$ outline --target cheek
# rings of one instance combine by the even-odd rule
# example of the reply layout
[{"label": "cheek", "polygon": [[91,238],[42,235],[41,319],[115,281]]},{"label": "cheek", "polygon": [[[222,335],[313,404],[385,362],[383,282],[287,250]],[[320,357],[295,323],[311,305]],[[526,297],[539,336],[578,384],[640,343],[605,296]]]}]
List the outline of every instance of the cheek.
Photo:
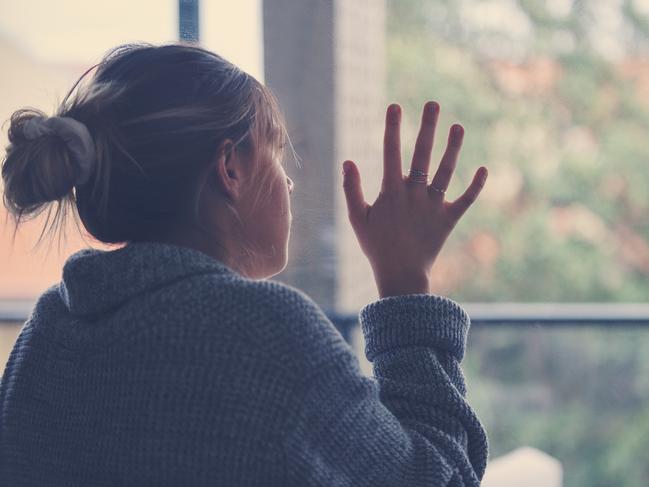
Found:
[{"label": "cheek", "polygon": [[278,207],[280,210],[280,214],[285,216],[290,214],[290,197],[287,185],[284,177],[278,186],[276,199]]},{"label": "cheek", "polygon": [[273,204],[280,215],[288,215],[290,212],[290,198],[289,187],[286,174],[281,167],[273,185]]},{"label": "cheek", "polygon": [[268,167],[269,172],[260,177],[255,184],[255,189],[261,193],[258,198],[250,198],[257,201],[251,217],[261,229],[264,234],[282,232],[286,232],[286,226],[290,225],[291,215],[289,185],[286,174],[282,166],[277,163],[268,162],[276,165]]},{"label": "cheek", "polygon": [[258,220],[273,226],[278,227],[280,222],[290,219],[290,197],[285,175],[275,175],[264,185],[264,189],[267,193],[264,198],[260,198],[259,205],[257,209]]}]

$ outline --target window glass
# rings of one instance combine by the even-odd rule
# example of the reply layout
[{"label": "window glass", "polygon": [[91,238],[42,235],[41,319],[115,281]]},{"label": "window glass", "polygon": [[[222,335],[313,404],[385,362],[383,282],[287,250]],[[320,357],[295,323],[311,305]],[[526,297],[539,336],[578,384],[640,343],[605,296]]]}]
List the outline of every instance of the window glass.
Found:
[{"label": "window glass", "polygon": [[[120,0],[108,2],[23,0],[0,3],[0,87],[0,121],[6,122],[14,110],[27,106],[33,106],[51,114],[79,76],[99,60],[105,52],[121,43],[140,41],[155,43],[174,42],[178,40],[178,0],[147,0],[135,2]],[[59,281],[63,263],[72,252],[89,245],[98,248],[110,248],[85,235],[85,242],[71,221],[60,239],[46,239],[40,248],[32,251],[47,218],[47,210],[42,216],[22,225],[13,242],[13,226],[4,206],[0,204],[0,299],[33,299],[49,286]],[[218,52],[255,76],[262,78],[262,61],[260,1],[246,0],[227,5],[215,0],[202,0],[200,4],[200,34],[203,46]],[[7,121],[0,137],[1,147],[6,147]]]},{"label": "window glass", "polygon": [[[463,366],[468,386],[468,399],[488,431],[491,462],[513,452],[519,453],[518,464],[507,465],[509,479],[528,471],[536,471],[535,478],[518,484],[504,483],[489,483],[487,487],[503,485],[530,485],[544,479],[539,485],[575,487],[606,487],[611,486],[634,487],[645,484],[649,474],[649,463],[641,459],[649,444],[649,359],[645,351],[649,338],[649,329],[615,325],[601,326],[584,324],[576,327],[496,326],[473,327],[469,336],[467,354]],[[558,465],[563,477],[563,483],[552,483],[550,474]]]},{"label": "window glass", "polygon": [[478,165],[487,165],[491,174],[480,200],[459,225],[436,265],[436,289],[464,301],[645,301],[649,293],[649,145],[646,138],[649,133],[649,3],[641,0],[546,1],[516,0],[455,1],[389,0],[387,17],[388,97],[404,105],[404,151],[412,150],[423,99],[437,99],[442,106],[435,161],[439,160],[449,125],[458,121],[467,129],[456,178],[448,193],[451,198],[459,194]]},{"label": "window glass", "polygon": [[[289,116],[289,131],[303,164],[287,167],[296,184],[292,198],[295,230],[287,272],[278,277],[308,291],[326,309],[352,314],[377,296],[371,270],[347,221],[339,166],[345,158],[354,160],[361,170],[366,200],[373,202],[380,188],[383,119],[386,103],[397,102],[403,106],[402,143],[404,175],[408,170],[424,101],[438,100],[441,112],[431,168],[431,176],[444,149],[448,127],[457,121],[464,125],[466,134],[457,173],[446,195],[458,197],[479,165],[489,166],[490,176],[484,192],[452,234],[435,265],[433,291],[461,302],[646,302],[649,287],[649,0],[384,0],[294,1],[291,9],[265,10],[261,0],[200,0],[199,42],[272,86]],[[649,332],[612,323],[608,326],[475,326],[471,332],[464,366],[470,401],[488,430],[493,459],[521,447],[535,447],[561,462],[565,486],[643,485],[649,474],[641,453],[649,449],[649,363],[644,352]],[[169,42],[178,40],[178,2],[170,0],[113,1],[105,2],[24,0],[0,3],[0,121],[19,108],[31,105],[51,113],[76,79],[111,47],[128,41]],[[31,309],[31,300],[60,279],[62,264],[71,253],[87,245],[106,248],[89,237],[84,242],[70,223],[66,241],[46,240],[40,250],[32,252],[46,217],[24,224],[12,244],[12,226],[0,204],[0,312]],[[17,319],[10,325],[0,323],[0,372],[22,322]],[[363,371],[371,375],[357,328],[354,343]],[[6,124],[0,137],[3,148],[6,143]]]}]

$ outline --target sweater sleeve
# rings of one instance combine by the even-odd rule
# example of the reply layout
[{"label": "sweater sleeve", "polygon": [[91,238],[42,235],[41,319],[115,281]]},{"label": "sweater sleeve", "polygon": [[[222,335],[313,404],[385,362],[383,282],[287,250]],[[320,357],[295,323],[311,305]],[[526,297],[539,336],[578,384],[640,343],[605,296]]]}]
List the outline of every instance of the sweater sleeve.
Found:
[{"label": "sweater sleeve", "polygon": [[361,374],[356,356],[351,352],[337,356],[310,376],[297,396],[298,403],[285,440],[289,485],[312,486],[478,486],[486,468],[488,446],[485,432],[478,418],[465,399],[466,392],[464,378],[459,365],[463,357],[469,325],[468,315],[452,300],[425,294],[386,297],[367,305],[360,311],[360,319],[366,342],[365,356],[373,363],[374,377],[367,377]]}]

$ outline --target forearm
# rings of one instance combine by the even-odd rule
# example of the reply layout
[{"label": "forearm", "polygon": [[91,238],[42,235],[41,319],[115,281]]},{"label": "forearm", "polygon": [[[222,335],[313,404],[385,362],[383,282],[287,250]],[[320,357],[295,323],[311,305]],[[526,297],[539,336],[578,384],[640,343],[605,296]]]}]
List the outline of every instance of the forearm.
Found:
[{"label": "forearm", "polygon": [[475,413],[465,400],[466,390],[464,378],[460,365],[464,353],[469,325],[469,318],[459,306],[448,299],[423,294],[394,297],[377,301],[365,307],[360,314],[366,341],[366,353],[374,368],[374,375],[380,386],[381,400],[400,420],[431,425],[449,435],[466,448],[468,457],[477,473],[483,472],[486,463],[487,447],[486,435]]},{"label": "forearm", "polygon": [[366,354],[374,366],[375,378],[362,376],[354,353],[338,356],[298,384],[294,396],[296,409],[291,415],[291,427],[285,439],[288,460],[287,484],[305,486],[335,485],[346,486],[478,486],[485,469],[487,454],[486,435],[478,419],[466,402],[464,380],[459,365],[464,349],[469,317],[451,301],[428,295],[407,295],[378,301],[362,309],[361,320],[366,338]]}]

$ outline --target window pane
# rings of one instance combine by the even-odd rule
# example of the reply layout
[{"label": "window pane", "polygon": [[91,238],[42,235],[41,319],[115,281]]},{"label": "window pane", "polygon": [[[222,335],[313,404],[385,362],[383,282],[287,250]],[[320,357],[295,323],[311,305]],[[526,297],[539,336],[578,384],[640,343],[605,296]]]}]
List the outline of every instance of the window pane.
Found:
[{"label": "window pane", "polygon": [[[1,2],[0,7],[0,68],[4,75],[0,79],[0,91],[5,94],[0,100],[0,118],[4,123],[14,111],[25,106],[32,106],[51,114],[79,76],[99,60],[107,50],[123,42],[143,40],[153,42],[174,41],[177,37],[177,2],[169,0],[90,2],[68,0],[56,2],[27,0],[18,2]],[[6,218],[6,208],[0,206],[0,219],[3,223],[0,235],[0,299],[35,297],[60,279],[62,265],[69,254],[85,246],[71,221],[67,229],[67,243],[47,238],[39,251],[29,252],[37,241],[46,218],[45,214],[20,228],[13,243],[13,225]],[[7,143],[6,133],[8,122],[2,131],[1,142],[3,149]],[[100,248],[107,247],[90,240],[88,244]]]},{"label": "window pane", "polygon": [[[158,44],[178,41],[178,0],[149,0],[134,2],[119,0],[108,2],[26,0],[18,2],[1,2],[0,7],[0,65],[3,75],[0,79],[0,92],[11,95],[0,98],[0,121],[5,122],[15,110],[30,105],[51,114],[80,75],[97,62],[106,51],[122,43],[140,41]],[[46,288],[60,280],[62,265],[71,253],[86,246],[106,249],[111,248],[95,241],[83,231],[85,243],[71,220],[60,240],[46,237],[42,246],[32,251],[47,218],[47,210],[42,216],[23,224],[13,240],[13,226],[4,206],[0,204],[0,299],[35,298]],[[261,79],[262,69],[260,0],[243,0],[232,6],[213,0],[202,0],[200,4],[202,45],[219,53]],[[8,122],[3,128],[0,143],[3,149],[7,143]]]},{"label": "window pane", "polygon": [[436,290],[466,301],[645,301],[649,292],[649,145],[646,138],[649,131],[649,9],[646,1],[516,1],[504,0],[468,1],[388,0],[388,98],[403,103],[405,120],[402,144],[409,162],[423,100],[438,99],[442,108],[433,160],[438,162],[450,124],[460,122],[467,128],[456,178],[447,194],[452,198],[460,194],[479,165],[487,165],[491,173],[484,192],[451,237],[436,266]]},{"label": "window pane", "polygon": [[502,327],[474,327],[471,331],[464,366],[468,389],[468,400],[486,426],[489,438],[491,460],[520,447],[534,447],[556,458],[562,465],[565,486],[607,487],[613,485],[624,487],[644,486],[649,475],[649,465],[642,457],[649,447],[649,358],[645,351],[649,338],[649,329],[621,327],[614,324],[608,327]]}]

